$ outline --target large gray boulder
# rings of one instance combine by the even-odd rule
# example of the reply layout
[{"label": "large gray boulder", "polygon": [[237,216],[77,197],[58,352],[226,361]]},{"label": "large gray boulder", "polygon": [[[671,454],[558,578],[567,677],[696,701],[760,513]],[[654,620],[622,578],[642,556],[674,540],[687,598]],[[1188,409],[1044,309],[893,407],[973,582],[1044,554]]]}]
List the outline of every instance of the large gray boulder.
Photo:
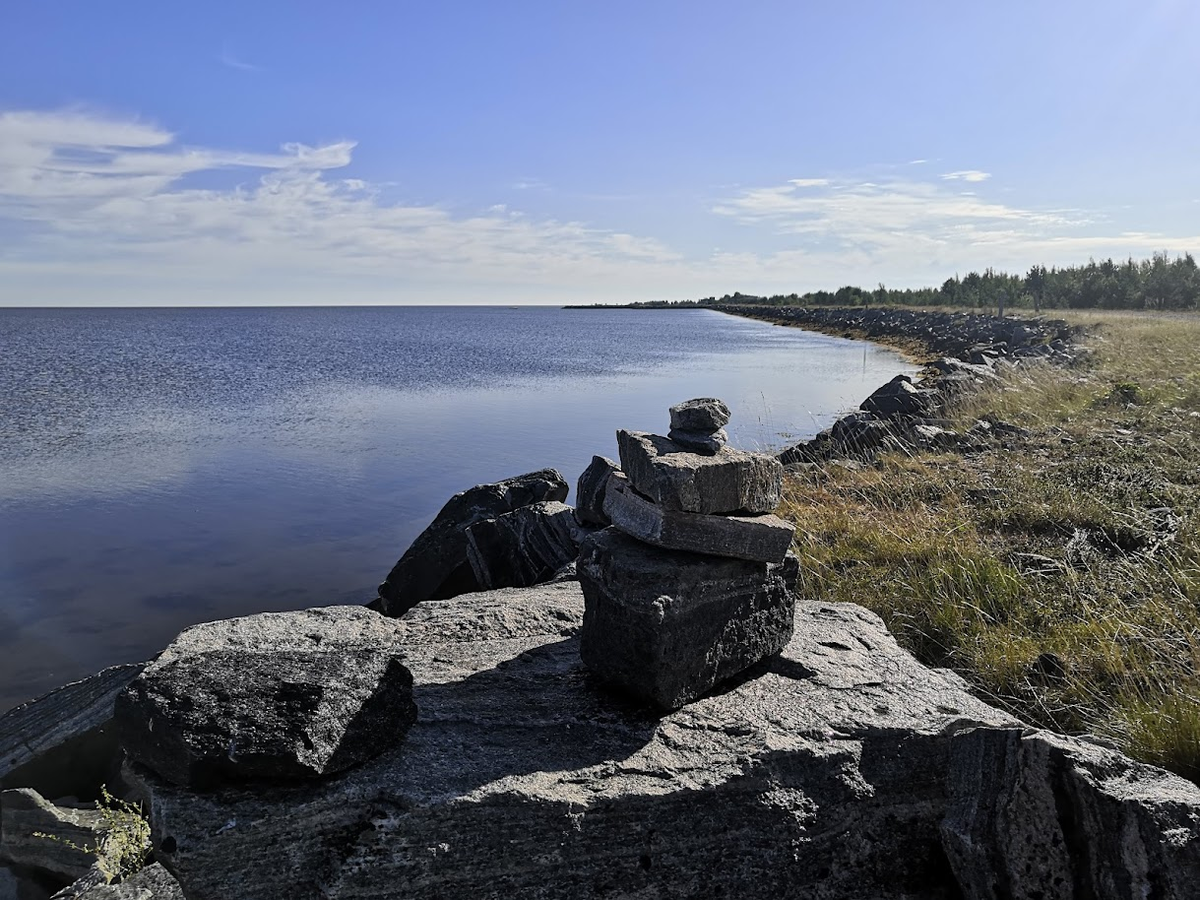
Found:
[{"label": "large gray boulder", "polygon": [[467,529],[477,522],[498,517],[519,508],[543,501],[564,501],[570,487],[555,469],[544,469],[494,483],[479,485],[454,495],[402,556],[379,587],[379,609],[387,615],[398,616],[422,601],[443,599],[483,589],[468,559]]},{"label": "large gray boulder", "polygon": [[404,650],[394,622],[362,607],[335,607],[284,613],[269,613],[197,625],[186,630],[117,698],[115,724],[127,754],[171,782],[205,788],[228,781],[314,778],[342,771],[397,745],[416,717],[411,676],[403,662]]},{"label": "large gray boulder", "polygon": [[1197,785],[1134,761],[1111,749],[1043,732],[1026,732],[1003,728],[979,728],[961,737],[952,747],[947,814],[941,825],[943,845],[966,900],[1091,900],[1095,898],[1185,898],[1200,895],[1200,809]]},{"label": "large gray boulder", "polygon": [[792,635],[795,599],[788,588],[781,566],[735,559],[717,558],[651,547],[624,534],[614,527],[589,537],[582,546],[577,569],[585,600],[585,612],[579,648],[584,664],[611,686],[667,711],[678,708],[785,647]]},{"label": "large gray boulder", "polygon": [[480,589],[488,590],[505,587],[524,587],[548,581],[577,557],[579,544],[586,531],[579,524],[572,508],[560,502],[546,501],[519,508],[494,519],[485,519],[467,528],[467,556]]},{"label": "large gray boulder", "polygon": [[[781,653],[720,689],[668,715],[657,715],[611,695],[582,667],[577,636],[584,604],[578,583],[567,583],[468,595],[418,607],[395,624],[417,682],[413,691],[423,713],[403,744],[331,781],[193,793],[137,767],[129,772],[150,804],[157,851],[191,900],[264,900],[467,897],[495,898],[664,897],[813,898],[817,900],[960,900],[976,869],[950,867],[942,824],[960,804],[962,778],[988,778],[993,766],[968,750],[976,728],[999,728],[1019,741],[1040,739],[1009,716],[980,702],[950,673],[925,668],[898,647],[878,618],[856,606],[799,602],[794,637]],[[1140,819],[1138,841],[1171,848],[1148,858],[1173,874],[1130,884],[1142,893],[1100,893],[1081,896],[1191,899],[1200,850],[1200,789],[1148,767],[1137,767],[1135,785],[1081,751],[1078,774],[1053,815],[1074,846],[1097,857],[1120,839],[1128,819],[1075,815],[1106,796],[1137,798],[1156,812]],[[1008,833],[997,847],[1037,846],[1047,822],[1010,816],[997,825]]]},{"label": "large gray boulder", "polygon": [[795,529],[793,525],[771,514],[749,517],[705,515],[666,510],[638,494],[621,473],[613,473],[605,493],[605,510],[612,524],[626,534],[646,543],[663,548],[762,562],[782,563],[791,543]]},{"label": "large gray boulder", "polygon": [[617,436],[621,465],[626,476],[638,491],[665,509],[705,514],[730,514],[753,515],[772,512],[779,502],[782,488],[782,465],[773,457],[725,447],[711,456],[694,453],[664,437],[647,433],[619,430]]}]

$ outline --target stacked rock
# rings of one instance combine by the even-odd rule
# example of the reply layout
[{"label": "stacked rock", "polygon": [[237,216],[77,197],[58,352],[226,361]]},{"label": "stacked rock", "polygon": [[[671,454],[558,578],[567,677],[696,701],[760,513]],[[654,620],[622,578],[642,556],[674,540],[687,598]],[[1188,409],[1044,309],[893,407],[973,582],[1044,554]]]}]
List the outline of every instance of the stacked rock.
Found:
[{"label": "stacked rock", "polygon": [[[591,511],[595,521],[611,525],[583,540],[577,569],[586,602],[580,652],[585,664],[603,679],[663,709],[675,709],[785,647],[792,634],[795,601],[789,587],[797,572],[794,558],[788,555],[794,527],[771,513],[780,499],[783,467],[771,456],[729,448],[724,428],[731,416],[724,402],[704,397],[672,407],[669,437],[621,430],[617,432],[621,469],[599,456],[580,480],[579,503],[587,496],[602,505],[602,512]],[[602,491],[596,481],[607,470]]]},{"label": "stacked rock", "polygon": [[727,435],[723,428],[730,420],[730,411],[722,401],[714,398],[698,398],[670,408],[670,428],[667,438],[690,450],[712,456],[727,444]]}]

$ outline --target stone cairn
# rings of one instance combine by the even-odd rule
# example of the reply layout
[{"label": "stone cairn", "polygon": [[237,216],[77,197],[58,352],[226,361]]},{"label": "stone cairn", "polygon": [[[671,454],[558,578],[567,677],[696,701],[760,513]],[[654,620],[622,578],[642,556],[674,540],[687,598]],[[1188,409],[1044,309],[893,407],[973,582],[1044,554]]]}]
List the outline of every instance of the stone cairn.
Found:
[{"label": "stone cairn", "polygon": [[623,430],[616,432],[621,465],[597,456],[579,480],[576,515],[587,524],[608,526],[583,539],[577,570],[586,602],[580,650],[584,662],[599,678],[666,711],[678,708],[783,648],[792,636],[795,600],[789,588],[799,570],[789,551],[794,527],[771,513],[780,500],[783,467],[771,456],[726,447],[730,409],[720,400],[701,397],[670,408],[671,428],[667,437]]}]

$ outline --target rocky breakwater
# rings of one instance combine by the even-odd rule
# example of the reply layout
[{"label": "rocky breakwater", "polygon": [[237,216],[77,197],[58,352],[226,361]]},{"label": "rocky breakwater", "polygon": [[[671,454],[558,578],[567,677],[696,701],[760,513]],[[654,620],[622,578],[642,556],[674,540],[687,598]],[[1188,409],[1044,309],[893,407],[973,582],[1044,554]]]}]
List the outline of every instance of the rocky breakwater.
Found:
[{"label": "rocky breakwater", "polygon": [[770,513],[779,502],[783,467],[769,456],[730,449],[723,429],[731,414],[719,399],[701,398],[672,407],[669,436],[623,431],[617,433],[622,471],[609,470],[603,494],[602,513],[611,526],[583,540],[577,570],[586,602],[580,650],[585,664],[603,680],[661,709],[676,709],[784,647],[793,633],[794,598],[788,588],[796,570],[783,566],[794,528]]},{"label": "rocky breakwater", "polygon": [[1079,330],[1059,320],[1013,318],[957,313],[933,313],[903,309],[800,308],[727,305],[717,308],[728,313],[835,334],[892,340],[905,339],[931,359],[918,379],[901,374],[872,393],[856,411],[843,416],[811,440],[787,448],[777,456],[784,465],[813,463],[836,458],[870,459],[885,451],[905,453],[922,450],[972,452],[1005,445],[1024,434],[1019,428],[993,418],[980,419],[964,430],[953,429],[947,417],[957,400],[983,386],[997,382],[1006,368],[1036,364],[1066,365],[1075,362],[1081,351],[1073,342]]},{"label": "rocky breakwater", "polygon": [[1041,318],[1026,319],[970,313],[930,312],[893,307],[856,308],[842,307],[779,307],[739,304],[719,304],[714,309],[732,314],[783,324],[794,325],[833,334],[895,340],[904,339],[921,347],[924,352],[934,356],[950,356],[976,362],[988,351],[1016,358],[1043,358],[1068,353],[1078,329],[1061,320]]}]

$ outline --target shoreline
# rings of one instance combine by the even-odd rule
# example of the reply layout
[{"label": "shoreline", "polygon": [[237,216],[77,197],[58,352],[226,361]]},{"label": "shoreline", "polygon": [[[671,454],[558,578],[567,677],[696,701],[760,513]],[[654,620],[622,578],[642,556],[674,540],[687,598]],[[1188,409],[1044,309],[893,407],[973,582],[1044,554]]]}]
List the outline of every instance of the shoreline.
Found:
[{"label": "shoreline", "polygon": [[[795,521],[797,632],[780,656],[680,710],[653,717],[596,689],[578,666],[584,595],[571,574],[500,591],[477,588],[411,607],[411,616],[378,617],[363,607],[336,607],[210,623],[174,641],[155,668],[169,670],[190,640],[204,658],[224,632],[265,628],[268,645],[254,650],[292,667],[321,627],[367,658],[398,650],[420,688],[402,726],[413,734],[337,778],[280,791],[268,781],[217,786],[168,784],[160,771],[126,761],[116,777],[148,808],[152,863],[135,876],[201,896],[237,894],[274,900],[306,889],[309,869],[335,850],[349,865],[336,867],[328,896],[357,897],[357,886],[413,877],[414,897],[511,876],[552,896],[576,896],[580,866],[630,888],[663,885],[694,851],[711,863],[705,833],[724,844],[732,821],[750,848],[779,845],[777,813],[804,814],[802,834],[868,835],[857,856],[841,838],[816,854],[740,849],[722,869],[729,888],[757,897],[740,866],[784,873],[790,886],[827,884],[829,859],[851,872],[844,897],[858,896],[859,873],[903,855],[913,891],[992,882],[998,873],[1032,871],[1021,847],[1034,847],[1040,868],[1047,833],[1067,852],[1050,867],[1058,881],[1101,886],[1150,852],[1156,877],[1183,885],[1200,866],[1200,789],[1121,754],[1108,734],[1028,728],[1033,708],[998,692],[952,647],[953,631],[932,632],[921,605],[932,596],[945,612],[980,613],[990,627],[1019,616],[1018,604],[1055,561],[1051,547],[994,558],[995,543],[967,513],[1022,502],[1031,488],[1020,481],[982,491],[970,478],[1005,464],[1022,472],[1047,453],[1046,430],[1074,457],[1084,434],[1028,420],[1029,393],[1050,384],[1075,389],[1096,364],[1052,324],[1008,332],[1019,339],[983,345],[993,321],[922,344],[930,365],[924,378],[895,377],[815,439],[784,451],[784,496],[777,513]],[[13,735],[52,769],[83,753],[119,763],[111,719],[126,737],[141,675],[109,670],[58,692],[17,708],[47,726],[81,702],[70,719],[82,734]],[[1013,640],[1011,649],[1022,678],[1051,697],[1076,673],[1069,647],[1026,647]],[[505,830],[528,835],[527,865],[512,869],[504,843],[461,840],[498,816]],[[865,797],[821,794],[831,765],[871,787]],[[743,788],[767,764],[774,790],[765,806]],[[991,817],[992,804],[1010,805],[1023,791],[1033,799],[1013,818]],[[1141,404],[1137,388],[1121,381],[1114,389],[1120,410]],[[224,675],[207,663],[196,672],[205,699]],[[261,869],[286,839],[296,865]],[[827,328],[858,320],[865,335],[880,322],[853,309]],[[421,848],[439,839],[450,857],[437,866]],[[447,748],[470,748],[464,781],[459,758],[446,767]],[[569,860],[538,853],[545,841],[571,850]],[[614,851],[635,860],[624,875],[610,866]],[[693,769],[707,773],[703,801],[697,806]],[[552,501],[540,516],[570,517],[570,507]],[[572,831],[560,823],[563,803],[579,813]],[[906,821],[893,839],[876,821]],[[649,843],[636,824],[648,816],[656,839]],[[553,482],[554,497],[567,494],[559,474],[543,472]],[[544,733],[565,723],[570,730],[548,745]],[[914,330],[943,319],[904,317]],[[197,682],[185,682],[168,696],[190,696]],[[416,844],[400,839],[414,827],[426,829]],[[957,343],[966,359],[937,355]],[[305,728],[300,710],[281,727]],[[1163,857],[1168,832],[1179,853]],[[38,795],[27,791],[20,802],[36,808]],[[702,828],[672,828],[680,816]],[[699,755],[680,770],[679,753]],[[1042,568],[1017,571],[1017,559]]]}]

